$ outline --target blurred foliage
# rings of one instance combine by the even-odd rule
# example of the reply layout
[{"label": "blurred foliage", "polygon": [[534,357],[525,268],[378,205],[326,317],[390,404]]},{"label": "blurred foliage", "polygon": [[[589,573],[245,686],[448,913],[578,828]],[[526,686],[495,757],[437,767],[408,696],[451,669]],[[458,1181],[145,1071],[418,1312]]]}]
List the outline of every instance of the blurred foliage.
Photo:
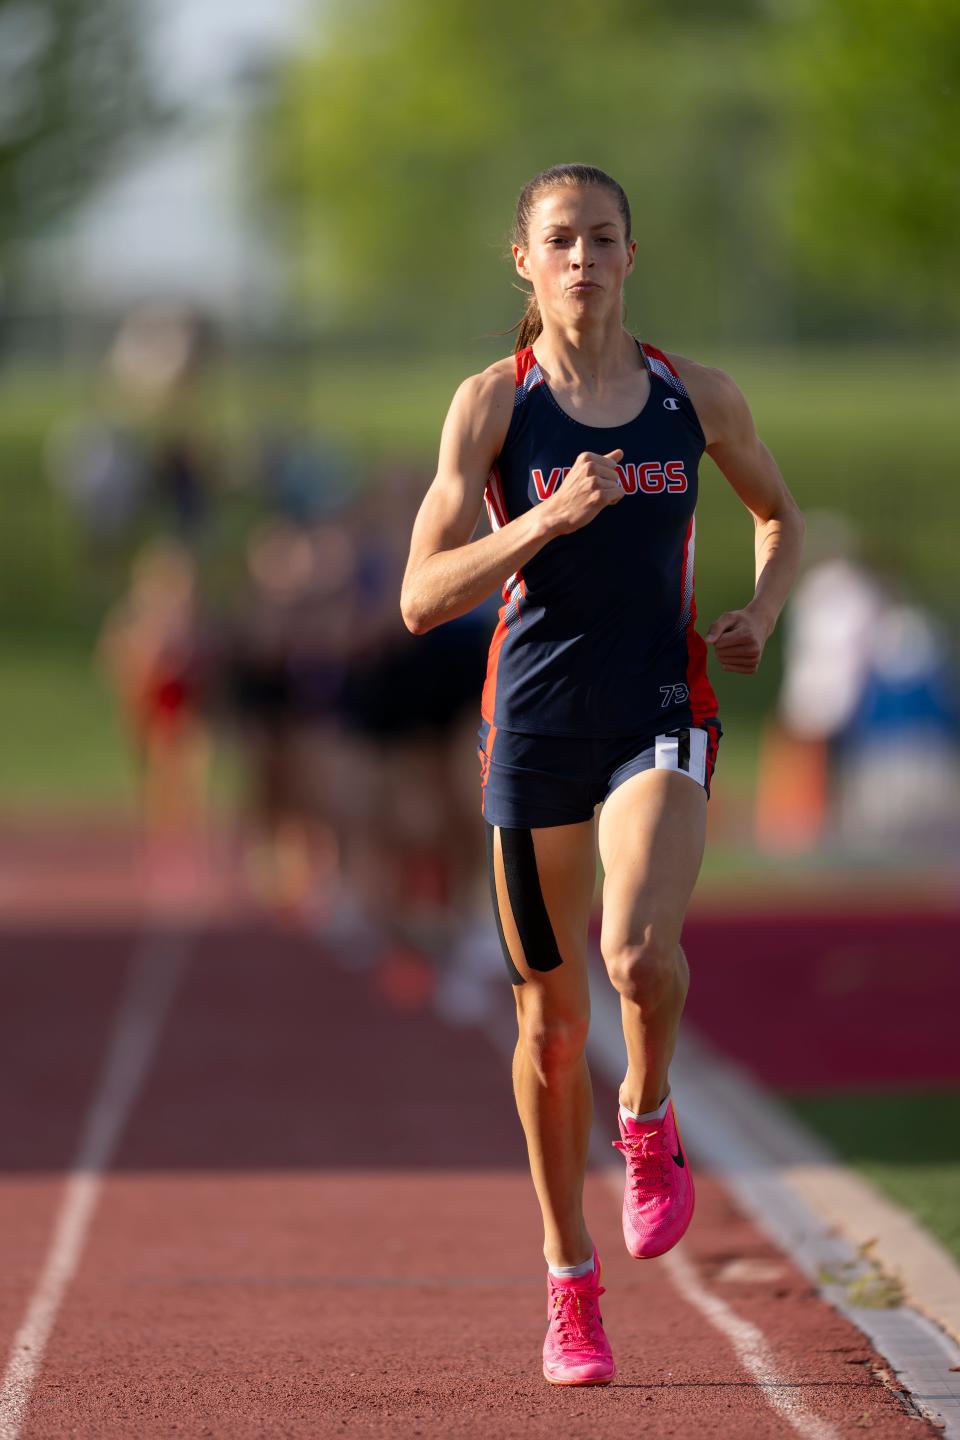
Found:
[{"label": "blurred foliage", "polygon": [[817,0],[800,6],[780,36],[779,66],[784,77],[789,187],[786,210],[799,270],[818,288],[826,304],[840,281],[848,296],[903,324],[919,321],[929,333],[942,332],[960,318],[960,290],[956,283],[956,258],[960,240],[960,7],[951,0],[916,0],[906,7],[887,0]]},{"label": "blurred foliage", "polygon": [[36,232],[88,191],[148,115],[139,37],[144,18],[125,0],[0,0],[0,262],[7,260],[10,244]]},{"label": "blurred foliage", "polygon": [[[66,416],[90,412],[102,399],[100,375],[89,369],[47,375],[8,371],[0,378],[0,451],[5,509],[0,535],[0,664],[10,701],[0,718],[0,789],[18,801],[125,794],[128,781],[105,688],[92,670],[91,651],[100,617],[125,582],[133,548],[170,520],[152,503],[115,549],[92,552],[62,490],[53,485],[45,463],[51,429]],[[956,621],[960,602],[954,577],[960,494],[947,482],[954,466],[958,362],[918,350],[792,352],[714,347],[700,357],[730,370],[749,398],[760,429],[804,509],[833,507],[856,519],[866,559],[910,594]],[[327,436],[352,459],[359,481],[386,463],[421,466],[425,486],[432,472],[442,414],[462,375],[484,367],[503,345],[486,341],[465,352],[431,352],[412,363],[410,354],[351,354],[331,343],[327,356],[309,363],[233,365],[211,369],[192,398],[216,465],[218,490],[214,524],[203,542],[204,575],[214,604],[230,594],[242,566],[244,538],[263,504],[253,479],[257,441],[269,427]],[[709,459],[701,465],[698,516],[697,596],[702,631],[714,615],[745,602],[753,583],[753,529],[749,516]],[[779,636],[776,632],[757,678],[713,674],[728,730],[722,760],[726,781],[747,785],[755,763],[754,734],[779,685]]]},{"label": "blurred foliage", "polygon": [[[696,27],[684,27],[652,5],[631,0],[570,0],[548,26],[539,9],[493,0],[481,7],[424,0],[365,0],[348,10],[338,6],[323,47],[295,62],[265,128],[273,176],[295,222],[305,284],[340,322],[426,333],[482,333],[514,323],[523,304],[510,290],[508,253],[511,200],[531,174],[556,162],[588,160],[618,176],[631,198],[640,248],[638,275],[631,288],[653,328],[694,333],[701,324],[717,330],[738,305],[755,309],[755,331],[770,334],[770,268],[753,239],[769,229],[766,197],[742,159],[745,148],[763,166],[768,118],[762,53],[739,42],[758,6],[701,8]],[[661,303],[664,267],[682,275],[681,313]],[[741,296],[723,288],[732,248],[745,259]],[[695,105],[700,125],[689,123]]]},{"label": "blurred foliage", "polygon": [[[836,508],[856,520],[867,559],[921,600],[956,620],[955,536],[960,523],[960,494],[947,481],[955,465],[955,397],[960,376],[956,360],[916,350],[788,352],[711,346],[700,358],[728,369],[745,390],[761,432],[803,508]],[[312,364],[230,366],[211,370],[193,396],[192,413],[201,418],[218,477],[217,521],[209,543],[211,559],[227,579],[253,510],[252,456],[263,433],[278,426],[327,436],[351,458],[360,481],[383,463],[420,465],[427,484],[434,464],[442,416],[461,377],[488,364],[503,343],[483,342],[468,352],[433,352],[411,364],[409,355],[349,355],[337,346]],[[80,526],[47,471],[47,440],[54,423],[96,405],[98,377],[90,372],[64,372],[57,380],[9,371],[0,387],[0,461],[4,475],[5,523],[0,529],[0,625],[20,631],[73,629],[86,637],[125,574],[130,548],[162,518],[152,507],[112,559],[86,553]],[[713,464],[706,456],[701,467],[697,581],[701,615],[742,603],[753,576],[751,520]]]},{"label": "blurred foliage", "polygon": [[268,181],[286,213],[303,287],[330,321],[347,331],[473,335],[511,325],[523,306],[509,288],[508,239],[511,201],[529,176],[554,163],[578,160],[598,164],[621,180],[633,204],[640,255],[627,297],[649,336],[677,345],[684,338],[760,339],[949,332],[960,302],[946,279],[960,235],[957,185],[957,69],[960,9],[949,0],[893,8],[886,0],[783,0],[660,7],[651,0],[567,0],[546,25],[539,9],[490,0],[482,7],[436,0],[360,0],[333,9],[323,39],[285,71],[265,119],[262,142]]}]

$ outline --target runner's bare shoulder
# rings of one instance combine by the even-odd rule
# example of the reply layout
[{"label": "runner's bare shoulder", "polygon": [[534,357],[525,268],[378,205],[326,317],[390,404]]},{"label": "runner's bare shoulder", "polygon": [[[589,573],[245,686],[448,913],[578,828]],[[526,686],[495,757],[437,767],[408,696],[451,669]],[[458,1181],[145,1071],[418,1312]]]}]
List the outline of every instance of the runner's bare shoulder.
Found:
[{"label": "runner's bare shoulder", "polygon": [[441,455],[447,447],[461,454],[469,454],[482,464],[492,464],[502,448],[512,416],[515,392],[515,362],[512,356],[497,360],[483,371],[469,377],[462,382],[453,398],[444,428]]},{"label": "runner's bare shoulder", "polygon": [[663,352],[676,371],[687,390],[701,424],[708,448],[729,432],[732,423],[736,427],[748,413],[744,397],[736,383],[726,372],[716,367],[704,364],[672,352]]}]

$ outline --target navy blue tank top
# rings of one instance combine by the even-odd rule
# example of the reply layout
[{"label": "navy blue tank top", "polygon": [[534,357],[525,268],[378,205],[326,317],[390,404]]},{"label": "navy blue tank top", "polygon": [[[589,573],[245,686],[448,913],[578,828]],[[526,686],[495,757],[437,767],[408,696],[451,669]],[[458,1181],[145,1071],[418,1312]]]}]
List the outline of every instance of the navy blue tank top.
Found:
[{"label": "navy blue tank top", "polygon": [[517,354],[515,404],[509,428],[484,492],[491,526],[496,530],[555,493],[581,452],[624,451],[617,473],[626,496],[575,532],[553,538],[504,584],[498,621],[490,646],[481,713],[491,727],[536,734],[608,738],[656,732],[677,725],[698,725],[717,715],[717,700],[706,674],[706,646],[695,630],[694,563],[698,465],[706,443],[696,412],[679,375],[659,349],[637,342],[650,378],[649,398],[635,419],[615,427],[591,427],[567,415],[552,395],[530,347]]}]

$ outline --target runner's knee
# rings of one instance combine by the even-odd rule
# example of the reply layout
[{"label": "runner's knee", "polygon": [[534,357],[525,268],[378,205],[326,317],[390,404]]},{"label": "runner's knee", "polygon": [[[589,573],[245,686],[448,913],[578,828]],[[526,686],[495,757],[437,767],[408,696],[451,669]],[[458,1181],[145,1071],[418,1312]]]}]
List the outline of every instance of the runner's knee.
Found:
[{"label": "runner's knee", "polygon": [[518,1006],[519,1040],[543,1084],[579,1065],[584,1055],[589,1027],[589,1016],[549,1016],[538,1009],[533,1013],[526,1013]]},{"label": "runner's knee", "polygon": [[649,1013],[656,1010],[663,1002],[676,994],[679,986],[685,996],[689,981],[689,973],[685,957],[676,940],[675,932],[650,925],[645,931],[642,939],[604,947],[604,958],[609,977],[615,989],[625,998]]}]

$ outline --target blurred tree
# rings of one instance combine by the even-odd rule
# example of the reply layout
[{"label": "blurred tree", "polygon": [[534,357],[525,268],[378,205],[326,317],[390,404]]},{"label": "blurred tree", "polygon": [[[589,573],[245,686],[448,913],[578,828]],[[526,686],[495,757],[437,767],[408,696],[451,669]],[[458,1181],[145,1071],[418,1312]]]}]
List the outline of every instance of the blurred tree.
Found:
[{"label": "blurred tree", "polygon": [[907,7],[884,0],[699,0],[671,9],[646,0],[569,0],[549,13],[499,0],[479,6],[444,0],[360,0],[329,10],[324,40],[285,74],[265,129],[270,181],[292,226],[303,288],[341,330],[469,335],[509,325],[521,308],[505,259],[512,198],[530,175],[549,164],[572,159],[596,162],[621,179],[634,205],[640,261],[628,291],[633,323],[675,345],[683,340],[924,335],[954,325],[960,302],[951,272],[960,236],[960,9],[955,0],[917,0]]},{"label": "blurred tree", "polygon": [[782,74],[788,139],[784,214],[795,247],[799,282],[819,298],[819,309],[851,305],[872,309],[878,328],[928,333],[955,330],[960,311],[960,295],[955,276],[960,240],[960,8],[955,0],[913,0],[908,6],[884,0],[809,0],[790,11],[778,37],[778,70]]},{"label": "blurred tree", "polygon": [[778,328],[781,260],[770,235],[769,198],[762,178],[772,161],[774,99],[764,58],[770,22],[761,0],[718,6],[698,4],[694,26],[649,0],[569,0],[552,14],[508,0],[487,0],[483,6],[437,0],[358,0],[350,7],[335,7],[322,46],[303,56],[285,76],[264,129],[268,174],[291,223],[303,286],[340,328],[383,333],[486,333],[512,323],[522,310],[507,257],[512,201],[526,179],[549,164],[582,159],[600,165],[622,181],[634,206],[641,260],[630,290],[631,319],[665,338],[721,333],[771,336]]},{"label": "blurred tree", "polygon": [[145,89],[137,39],[144,18],[125,0],[0,0],[0,266],[8,260],[11,243],[35,233],[86,192],[129,138],[136,121],[146,120]]}]

